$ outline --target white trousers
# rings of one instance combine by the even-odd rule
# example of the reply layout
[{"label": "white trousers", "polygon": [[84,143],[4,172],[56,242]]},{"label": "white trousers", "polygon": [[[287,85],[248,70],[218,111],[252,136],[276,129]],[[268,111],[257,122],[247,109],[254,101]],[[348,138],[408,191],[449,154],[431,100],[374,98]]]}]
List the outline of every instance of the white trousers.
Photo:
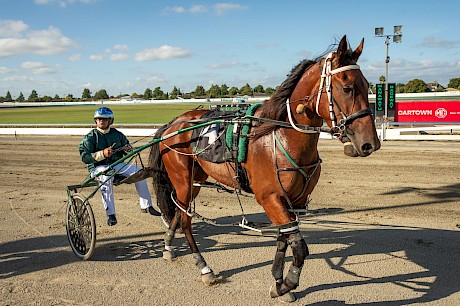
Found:
[{"label": "white trousers", "polygon": [[[96,179],[103,185],[99,188],[102,197],[102,201],[107,215],[115,214],[114,192],[113,183],[113,176],[111,179],[107,180],[111,175],[101,175]],[[145,209],[152,206],[152,202],[150,194],[146,180],[142,180],[135,183],[136,190],[139,196],[139,201],[141,209]],[[114,166],[115,171],[119,174],[127,177],[131,175],[140,170],[140,168],[135,165],[122,162]],[[91,174],[93,178],[97,173],[99,173],[109,168],[105,165],[101,165],[96,167]]]}]

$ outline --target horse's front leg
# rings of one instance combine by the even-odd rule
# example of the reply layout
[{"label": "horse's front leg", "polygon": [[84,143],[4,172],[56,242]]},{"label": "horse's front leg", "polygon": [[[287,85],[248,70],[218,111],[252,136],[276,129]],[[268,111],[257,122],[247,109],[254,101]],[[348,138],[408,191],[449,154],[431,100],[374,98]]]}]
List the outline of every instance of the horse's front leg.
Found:
[{"label": "horse's front leg", "polygon": [[287,248],[288,245],[287,240],[287,236],[283,234],[280,234],[277,239],[276,245],[277,249],[275,254],[275,258],[272,265],[272,274],[275,279],[276,283],[283,283],[283,272],[285,264],[285,255]]},{"label": "horse's front leg", "polygon": [[[301,272],[305,258],[309,255],[308,248],[299,230],[297,232],[286,234],[280,234],[277,240],[277,250],[272,269],[272,273],[275,278],[275,285],[270,290],[270,294],[272,298],[282,296],[294,289],[298,286]],[[285,253],[288,243],[291,247],[293,255],[293,261],[287,275],[283,281],[283,272]]]},{"label": "horse's front leg", "polygon": [[192,234],[192,225],[191,218],[187,214],[183,214],[182,219],[181,226],[192,252],[192,256],[196,267],[200,270],[201,276],[201,280],[207,285],[212,285],[216,283],[219,279],[214,273],[210,267],[209,267],[199,251],[198,247],[194,238]]}]

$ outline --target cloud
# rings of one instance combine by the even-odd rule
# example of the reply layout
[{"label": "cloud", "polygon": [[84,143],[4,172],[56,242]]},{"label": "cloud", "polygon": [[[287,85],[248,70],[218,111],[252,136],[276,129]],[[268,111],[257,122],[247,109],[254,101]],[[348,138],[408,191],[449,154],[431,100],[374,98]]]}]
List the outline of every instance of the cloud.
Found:
[{"label": "cloud", "polygon": [[5,20],[7,21],[0,21],[0,48],[0,57],[9,57],[24,54],[53,55],[65,53],[70,48],[75,46],[72,40],[62,35],[59,29],[51,27],[45,30],[38,30],[32,31],[28,30],[28,26],[21,21]]},{"label": "cloud", "polygon": [[231,11],[240,11],[247,10],[248,8],[248,6],[242,5],[235,3],[216,3],[213,7],[215,13],[219,16]]},{"label": "cloud", "polygon": [[73,55],[68,58],[70,60],[68,61],[74,62],[79,61],[81,59],[81,55],[80,54],[77,54]]},{"label": "cloud", "polygon": [[446,40],[441,38],[437,38],[432,36],[428,36],[423,39],[422,43],[418,45],[419,47],[432,48],[440,48],[447,49],[456,48],[460,46],[460,40]]},{"label": "cloud", "polygon": [[0,66],[0,74],[6,74],[12,72],[12,70],[10,68],[2,66]]},{"label": "cloud", "polygon": [[40,5],[50,5],[55,4],[62,8],[67,7],[67,6],[72,4],[77,3],[89,4],[97,2],[99,0],[34,0],[34,3]]},{"label": "cloud", "polygon": [[[167,7],[163,9],[163,13],[168,14],[182,14],[186,13],[197,14],[207,13],[210,9],[203,5],[193,5],[188,8],[181,6],[177,6]],[[219,16],[223,15],[228,12],[233,11],[241,11],[246,10],[249,8],[248,6],[235,3],[218,3],[212,6],[212,10],[215,14]]]},{"label": "cloud", "polygon": [[194,14],[198,14],[207,12],[209,10],[203,5],[195,5],[191,6],[189,10],[190,12],[190,13]]},{"label": "cloud", "polygon": [[229,68],[241,65],[242,64],[236,61],[230,61],[232,62],[220,63],[214,64],[210,64],[206,65],[206,68],[211,69],[222,69]]},{"label": "cloud", "polygon": [[460,45],[460,40],[454,41],[449,41],[441,38],[437,38],[432,36],[427,36],[427,38],[426,36],[420,45],[419,43],[419,47],[436,48],[452,48],[459,47]]},{"label": "cloud", "polygon": [[40,68],[45,66],[45,64],[38,62],[26,61],[21,64],[21,67],[25,69],[33,69]]},{"label": "cloud", "polygon": [[125,51],[129,50],[129,47],[127,45],[123,44],[117,44],[113,46],[113,49],[116,50],[121,51]]},{"label": "cloud", "polygon": [[0,20],[0,37],[9,38],[21,37],[22,33],[24,32],[28,29],[28,25],[26,24],[21,20]]},{"label": "cloud", "polygon": [[129,58],[130,56],[128,54],[120,53],[115,53],[110,55],[110,60],[113,61],[125,60]]},{"label": "cloud", "polygon": [[101,61],[103,58],[103,56],[101,55],[92,55],[88,58],[92,61]]},{"label": "cloud", "polygon": [[156,75],[151,75],[144,78],[137,78],[136,81],[143,81],[147,83],[148,84],[163,84],[168,82],[167,78],[164,76],[160,74]]},{"label": "cloud", "polygon": [[312,53],[309,51],[303,50],[299,50],[301,51],[296,52],[296,55],[298,55],[302,58],[307,58],[307,59],[312,57]]},{"label": "cloud", "polygon": [[39,62],[26,61],[21,64],[21,67],[24,69],[29,70],[34,74],[49,74],[56,73],[56,71],[47,65],[43,63]]},{"label": "cloud", "polygon": [[167,7],[163,9],[163,11],[165,14],[172,13],[178,14],[182,14],[186,12],[186,9],[184,7],[180,6],[176,6],[172,7]]},{"label": "cloud", "polygon": [[192,56],[192,54],[189,50],[177,47],[173,47],[168,45],[164,45],[158,48],[146,49],[135,54],[135,61],[146,61],[163,60],[177,58],[183,58]]},{"label": "cloud", "polygon": [[16,82],[20,82],[22,83],[28,81],[29,81],[33,80],[25,76],[14,75],[16,76],[6,77],[2,79],[3,81]]}]

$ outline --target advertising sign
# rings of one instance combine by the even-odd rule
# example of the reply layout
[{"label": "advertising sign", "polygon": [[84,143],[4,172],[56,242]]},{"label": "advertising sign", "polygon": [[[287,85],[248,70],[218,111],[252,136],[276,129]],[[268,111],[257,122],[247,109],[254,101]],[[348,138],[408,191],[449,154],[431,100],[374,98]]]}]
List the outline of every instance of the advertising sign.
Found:
[{"label": "advertising sign", "polygon": [[388,86],[388,106],[387,112],[388,117],[395,117],[395,113],[396,97],[395,99],[396,93],[396,84],[394,83],[389,83]]},{"label": "advertising sign", "polygon": [[376,117],[382,117],[385,113],[385,88],[384,84],[376,84],[376,100],[375,113]]},{"label": "advertising sign", "polygon": [[425,101],[421,102],[399,101],[396,105],[396,111],[395,122],[439,122],[460,123],[460,101]]}]

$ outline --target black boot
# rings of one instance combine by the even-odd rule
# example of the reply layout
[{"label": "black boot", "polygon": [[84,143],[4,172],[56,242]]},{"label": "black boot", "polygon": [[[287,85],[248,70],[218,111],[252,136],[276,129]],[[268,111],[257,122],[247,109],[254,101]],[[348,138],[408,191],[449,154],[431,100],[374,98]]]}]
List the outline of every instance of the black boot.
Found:
[{"label": "black boot", "polygon": [[151,206],[149,208],[148,206],[148,211],[151,215],[156,216],[161,216],[161,213],[156,210]]},{"label": "black boot", "polygon": [[109,226],[113,226],[117,224],[117,220],[115,214],[111,214],[113,215],[108,215],[108,218],[107,223]]}]

